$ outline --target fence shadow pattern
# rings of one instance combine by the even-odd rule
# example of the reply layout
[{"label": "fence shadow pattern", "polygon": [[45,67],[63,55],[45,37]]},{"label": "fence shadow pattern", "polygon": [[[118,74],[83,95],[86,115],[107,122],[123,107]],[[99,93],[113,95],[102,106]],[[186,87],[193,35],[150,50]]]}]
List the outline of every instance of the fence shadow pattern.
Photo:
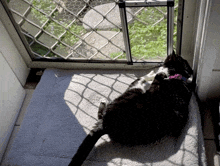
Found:
[{"label": "fence shadow pattern", "polygon": [[[45,166],[54,165],[52,166],[68,165],[73,156],[81,143],[97,121],[97,114],[99,105],[101,100],[105,99],[109,101],[113,100],[126,90],[126,89],[136,78],[147,74],[149,71],[144,70],[140,71],[128,70],[106,70],[102,71],[92,70],[70,70],[46,69],[33,95],[21,126],[17,134],[3,165],[41,165]],[[204,156],[203,139],[200,120],[199,110],[196,102],[196,98],[192,97],[189,106],[190,112],[188,122],[180,137],[176,140],[172,138],[168,137],[154,144],[149,145],[131,146],[124,146],[109,140],[107,135],[103,136],[97,143],[89,155],[84,165],[104,166],[110,165],[114,166],[125,165],[138,165],[142,166],[147,165],[159,166],[164,165],[168,166],[172,165],[181,166],[185,165],[193,166],[204,165],[202,159]]]},{"label": "fence shadow pattern", "polygon": [[[165,138],[160,142],[146,146],[142,145],[133,147],[125,146],[119,144],[111,141],[107,135],[103,136],[97,143],[95,147],[89,155],[84,165],[186,165],[192,161],[188,162],[189,158],[195,161],[199,158],[195,147],[191,149],[193,143],[197,143],[198,139],[195,131],[190,131],[189,128],[194,125],[194,122],[190,120],[187,125],[183,133],[178,140],[168,137]],[[97,121],[97,113],[99,104],[101,100],[106,99],[107,101],[111,101],[124,92],[131,82],[136,79],[135,74],[131,70],[128,74],[123,72],[119,74],[116,72],[111,74],[107,72],[103,73],[100,72],[96,73],[87,71],[79,74],[75,73],[68,87],[65,92],[64,99],[66,103],[86,133],[87,135]],[[191,114],[190,112],[190,117],[196,118]]]},{"label": "fence shadow pattern", "polygon": [[[117,5],[118,0],[7,0],[9,8],[16,22],[19,26],[27,41],[35,58],[40,58],[55,59],[59,58],[73,60],[108,60],[112,61],[126,59],[126,55],[122,31],[121,22],[118,4]],[[166,7],[142,7],[134,8],[126,8],[128,25],[130,40],[132,57],[134,62],[139,62],[149,60],[163,60],[166,55],[166,23],[167,11]],[[175,15],[177,15],[178,6],[176,4],[175,9]],[[175,18],[175,26],[176,24],[176,16]]]}]

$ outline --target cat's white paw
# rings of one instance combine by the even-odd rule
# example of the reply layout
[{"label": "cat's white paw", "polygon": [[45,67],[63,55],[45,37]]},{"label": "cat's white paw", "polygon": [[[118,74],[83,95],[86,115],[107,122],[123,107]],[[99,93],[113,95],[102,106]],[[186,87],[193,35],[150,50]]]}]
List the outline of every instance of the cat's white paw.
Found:
[{"label": "cat's white paw", "polygon": [[102,98],[101,100],[100,98],[100,103],[106,104],[107,102],[108,104],[108,100],[106,98]]},{"label": "cat's white paw", "polygon": [[166,74],[168,77],[168,68],[166,67],[160,67],[156,73],[157,74],[162,72]]}]

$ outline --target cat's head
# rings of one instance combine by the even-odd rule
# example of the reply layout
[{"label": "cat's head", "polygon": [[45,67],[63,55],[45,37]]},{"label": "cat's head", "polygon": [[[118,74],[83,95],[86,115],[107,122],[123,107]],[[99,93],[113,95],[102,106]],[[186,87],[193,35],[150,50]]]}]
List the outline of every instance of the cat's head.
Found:
[{"label": "cat's head", "polygon": [[188,62],[180,56],[176,55],[174,51],[173,54],[168,56],[165,60],[164,64],[165,65],[163,66],[168,68],[168,71],[169,75],[181,74],[184,77],[189,78],[193,73],[193,71]]}]

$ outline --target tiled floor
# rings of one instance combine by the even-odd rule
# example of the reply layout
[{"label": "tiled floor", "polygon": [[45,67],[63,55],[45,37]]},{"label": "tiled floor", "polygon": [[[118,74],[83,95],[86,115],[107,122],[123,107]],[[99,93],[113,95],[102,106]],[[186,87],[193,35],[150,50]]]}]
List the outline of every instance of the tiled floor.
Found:
[{"label": "tiled floor", "polygon": [[[214,132],[212,120],[211,113],[210,109],[207,107],[204,112],[204,135],[206,152],[207,162],[208,166],[220,166],[219,162],[220,160],[220,155],[217,154],[216,149],[214,138]],[[26,97],[22,107],[21,110],[20,114],[14,127],[14,131],[13,132],[7,148],[5,155],[7,155],[7,153],[10,149],[12,143],[15,137],[17,132],[18,132],[24,116],[25,116],[26,110],[29,103],[31,99],[34,89],[26,89]],[[3,161],[1,165],[4,166],[4,158]]]}]

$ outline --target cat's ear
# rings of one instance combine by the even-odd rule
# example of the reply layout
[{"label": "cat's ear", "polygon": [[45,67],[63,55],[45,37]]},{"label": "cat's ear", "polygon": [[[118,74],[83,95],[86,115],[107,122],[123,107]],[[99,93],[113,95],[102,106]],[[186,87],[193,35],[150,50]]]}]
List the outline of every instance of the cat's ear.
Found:
[{"label": "cat's ear", "polygon": [[173,52],[171,55],[168,55],[164,62],[165,67],[167,64],[176,60],[177,56],[175,53],[174,49]]},{"label": "cat's ear", "polygon": [[172,56],[178,57],[176,56],[178,56],[173,49]]},{"label": "cat's ear", "polygon": [[174,50],[173,51],[173,52],[171,56],[171,60],[175,61],[177,57],[177,56]]}]

